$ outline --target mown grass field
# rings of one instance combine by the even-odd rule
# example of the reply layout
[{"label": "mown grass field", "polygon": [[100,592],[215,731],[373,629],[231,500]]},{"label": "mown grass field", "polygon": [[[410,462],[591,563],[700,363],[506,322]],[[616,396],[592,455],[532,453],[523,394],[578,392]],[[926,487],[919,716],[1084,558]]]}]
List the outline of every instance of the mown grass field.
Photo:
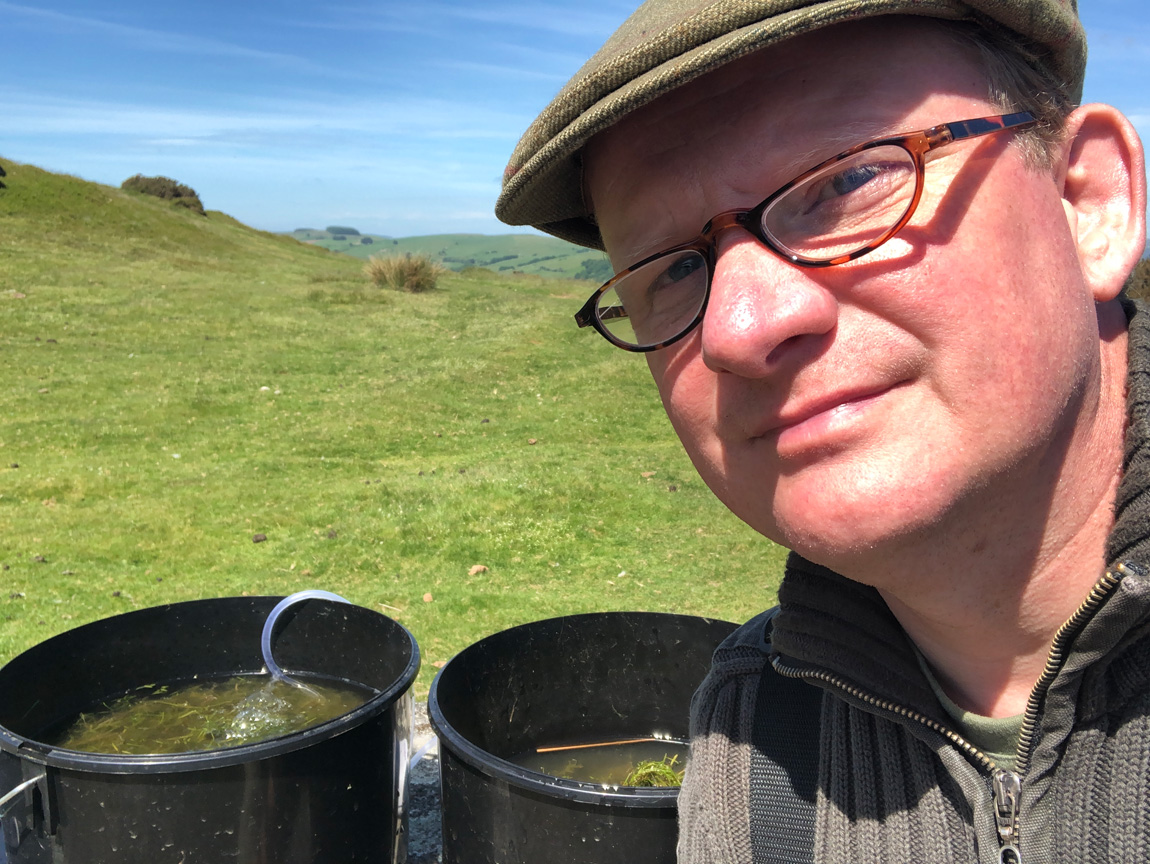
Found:
[{"label": "mown grass field", "polygon": [[665,610],[743,620],[772,603],[784,555],[725,511],[698,479],[671,432],[641,358],[615,350],[570,319],[590,287],[589,283],[471,270],[445,277],[436,291],[418,295],[376,290],[361,275],[362,261],[242,226],[221,213],[202,217],[161,202],[1,160],[8,170],[0,210],[0,662],[66,628],[131,609],[195,598],[324,588],[399,619],[416,635],[425,659],[416,692],[425,695],[435,666],[478,638],[517,623],[576,612],[615,609]]}]

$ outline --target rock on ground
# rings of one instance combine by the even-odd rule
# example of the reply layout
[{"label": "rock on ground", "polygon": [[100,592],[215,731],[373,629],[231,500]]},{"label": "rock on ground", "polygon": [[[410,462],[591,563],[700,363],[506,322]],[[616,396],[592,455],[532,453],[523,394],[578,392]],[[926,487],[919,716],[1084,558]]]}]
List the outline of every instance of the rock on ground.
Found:
[{"label": "rock on ground", "polygon": [[[434,743],[428,752],[412,771],[409,778],[408,832],[408,864],[440,864],[442,839],[441,829],[438,743]],[[428,720],[426,702],[417,702],[414,711],[413,744],[415,753],[434,735]]]}]

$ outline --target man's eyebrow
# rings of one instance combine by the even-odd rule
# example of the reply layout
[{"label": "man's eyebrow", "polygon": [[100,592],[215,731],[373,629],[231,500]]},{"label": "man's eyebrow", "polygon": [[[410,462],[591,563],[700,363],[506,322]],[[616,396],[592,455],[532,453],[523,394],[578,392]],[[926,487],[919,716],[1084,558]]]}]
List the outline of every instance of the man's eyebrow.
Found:
[{"label": "man's eyebrow", "polygon": [[[811,138],[807,143],[809,147],[802,149],[789,158],[771,167],[771,171],[779,186],[790,181],[802,173],[850,148],[871,141],[903,134],[916,129],[907,121],[884,121],[876,118],[855,120],[840,124]],[[645,237],[642,241],[629,243],[626,255],[621,250],[617,253],[624,266],[630,266],[650,255],[687,241],[667,231],[661,231],[657,237]],[[752,199],[772,191],[748,187],[743,190]],[[594,204],[590,191],[584,180],[583,191],[586,204],[593,212]]]},{"label": "man's eyebrow", "polygon": [[776,170],[779,175],[785,178],[782,182],[786,182],[791,178],[852,147],[871,141],[915,131],[905,122],[897,123],[861,120],[837,126],[826,134],[821,134],[808,142],[810,146],[779,165]]}]

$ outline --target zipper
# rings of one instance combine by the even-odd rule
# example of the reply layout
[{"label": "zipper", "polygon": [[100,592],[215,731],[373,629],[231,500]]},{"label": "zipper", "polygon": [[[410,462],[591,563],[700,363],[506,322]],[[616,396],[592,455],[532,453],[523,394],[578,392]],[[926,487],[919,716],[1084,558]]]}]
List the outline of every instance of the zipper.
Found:
[{"label": "zipper", "polygon": [[1131,572],[1124,563],[1119,563],[1113,571],[1107,570],[1094,586],[1077,610],[1056,632],[1043,671],[1031,692],[1023,717],[1015,766],[1015,772],[1021,776],[1026,774],[1036,731],[1041,704],[1050,686],[1065,661],[1069,644],[1089,618],[1093,616],[1124,576]]},{"label": "zipper", "polygon": [[1022,778],[1028,767],[1037,729],[1041,706],[1047,692],[1065,661],[1070,643],[1089,618],[1093,616],[1125,575],[1133,571],[1135,567],[1120,563],[1101,577],[1075,612],[1056,632],[1043,671],[1031,692],[1023,715],[1014,771],[1004,771],[988,756],[954,731],[922,714],[890,701],[876,697],[831,672],[786,665],[780,655],[774,655],[770,661],[778,673],[788,677],[821,681],[880,711],[913,721],[941,735],[960,750],[991,778],[992,801],[998,835],[1000,864],[1022,864],[1019,841],[1019,808]]},{"label": "zipper", "polygon": [[992,792],[996,824],[999,840],[999,864],[1021,864],[1021,856],[1017,844],[1019,800],[1021,789],[1021,779],[1019,775],[1010,771],[1001,770],[996,772],[992,780]]}]

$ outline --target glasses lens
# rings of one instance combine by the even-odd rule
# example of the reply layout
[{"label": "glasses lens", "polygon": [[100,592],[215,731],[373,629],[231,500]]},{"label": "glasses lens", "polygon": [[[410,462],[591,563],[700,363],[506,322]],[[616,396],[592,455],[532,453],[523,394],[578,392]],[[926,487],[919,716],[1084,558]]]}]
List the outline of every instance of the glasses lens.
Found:
[{"label": "glasses lens", "polygon": [[900,146],[885,145],[865,150],[833,164],[807,178],[774,201],[762,214],[763,229],[778,245],[804,259],[825,260],[847,255],[869,246],[896,226],[906,213],[914,197],[918,174],[912,156]]},{"label": "glasses lens", "polygon": [[599,320],[612,335],[621,342],[634,347],[645,347],[666,342],[680,335],[693,324],[705,302],[709,277],[706,259],[698,251],[680,251],[661,256],[628,273],[600,295],[597,310]]}]

